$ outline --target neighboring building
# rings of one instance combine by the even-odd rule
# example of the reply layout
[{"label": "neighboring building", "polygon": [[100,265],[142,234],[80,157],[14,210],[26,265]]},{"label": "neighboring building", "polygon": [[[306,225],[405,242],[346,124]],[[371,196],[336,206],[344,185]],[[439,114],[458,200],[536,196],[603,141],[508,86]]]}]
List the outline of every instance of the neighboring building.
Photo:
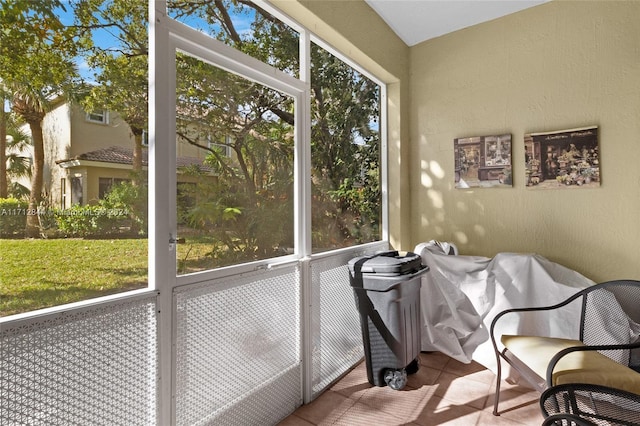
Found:
[{"label": "neighboring building", "polygon": [[[112,146],[80,154],[72,158],[56,161],[57,165],[61,168],[60,191],[57,197],[55,192],[51,192],[51,198],[55,205],[63,208],[78,204],[79,205],[89,204],[105,197],[112,185],[124,181],[130,181],[133,157],[133,148],[120,146]],[[203,159],[196,157],[177,157],[178,183],[184,183],[196,181],[193,177],[180,175],[180,170],[186,167],[198,167],[203,172],[211,174],[211,169],[203,164]],[[143,147],[143,170],[147,171],[148,161],[148,150]]]},{"label": "neighboring building", "polygon": [[[134,138],[128,126],[117,114],[108,111],[84,112],[80,106],[61,101],[54,105],[53,109],[47,113],[42,123],[45,153],[44,180],[43,184],[45,195],[53,207],[67,208],[73,205],[92,204],[103,198],[113,184],[131,179]],[[178,174],[183,166],[198,167],[204,172],[211,175],[211,169],[203,164],[207,151],[185,143],[176,143]],[[143,170],[147,169],[148,150],[143,146]],[[183,175],[178,178],[178,182],[191,182],[195,178]],[[27,187],[31,186],[27,178],[19,182]],[[28,126],[23,129],[30,134]]]}]

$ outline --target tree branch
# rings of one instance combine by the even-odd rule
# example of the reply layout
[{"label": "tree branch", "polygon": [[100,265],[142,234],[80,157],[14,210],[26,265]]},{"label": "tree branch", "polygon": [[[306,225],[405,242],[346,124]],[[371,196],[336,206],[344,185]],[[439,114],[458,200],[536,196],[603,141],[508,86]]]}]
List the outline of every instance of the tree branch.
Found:
[{"label": "tree branch", "polygon": [[228,30],[229,34],[233,41],[239,44],[242,44],[242,41],[234,26],[232,21],[222,1],[223,0],[214,0],[215,4],[219,11],[222,17],[222,23],[227,30]]}]

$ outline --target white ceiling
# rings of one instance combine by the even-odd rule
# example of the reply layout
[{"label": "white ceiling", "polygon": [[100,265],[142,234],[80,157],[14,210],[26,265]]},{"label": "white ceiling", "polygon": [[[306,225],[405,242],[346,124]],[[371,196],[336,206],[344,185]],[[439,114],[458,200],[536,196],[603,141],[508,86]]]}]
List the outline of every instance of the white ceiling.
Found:
[{"label": "white ceiling", "polygon": [[407,45],[412,46],[426,40],[440,36],[454,31],[488,21],[538,5],[551,0],[365,0],[382,18]]}]

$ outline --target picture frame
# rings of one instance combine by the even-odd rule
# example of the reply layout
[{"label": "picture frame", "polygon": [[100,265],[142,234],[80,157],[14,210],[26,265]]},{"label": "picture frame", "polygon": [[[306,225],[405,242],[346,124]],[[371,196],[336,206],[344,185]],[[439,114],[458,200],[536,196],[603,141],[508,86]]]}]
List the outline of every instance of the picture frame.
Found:
[{"label": "picture frame", "polygon": [[512,187],[512,134],[507,134],[469,137],[454,139],[455,177],[455,187],[463,189],[476,187],[480,188],[507,187]]},{"label": "picture frame", "polygon": [[538,189],[567,189],[599,187],[601,179],[600,166],[598,132],[598,126],[590,126],[581,128],[525,134],[524,138],[525,158],[525,180],[527,188]]}]

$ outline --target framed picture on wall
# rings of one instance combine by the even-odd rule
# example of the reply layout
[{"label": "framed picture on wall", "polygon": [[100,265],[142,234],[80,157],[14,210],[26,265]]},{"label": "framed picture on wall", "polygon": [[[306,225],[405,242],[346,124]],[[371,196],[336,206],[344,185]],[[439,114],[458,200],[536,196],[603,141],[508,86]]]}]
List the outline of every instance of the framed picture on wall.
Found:
[{"label": "framed picture on wall", "polygon": [[525,134],[524,140],[525,150],[525,181],[527,187],[538,189],[559,189],[588,188],[599,187],[601,178],[598,139],[598,126],[589,127],[549,132]]},{"label": "framed picture on wall", "polygon": [[454,139],[455,177],[455,187],[460,188],[512,186],[512,169],[511,164],[512,149],[511,142],[512,138],[511,134],[458,138]]}]

